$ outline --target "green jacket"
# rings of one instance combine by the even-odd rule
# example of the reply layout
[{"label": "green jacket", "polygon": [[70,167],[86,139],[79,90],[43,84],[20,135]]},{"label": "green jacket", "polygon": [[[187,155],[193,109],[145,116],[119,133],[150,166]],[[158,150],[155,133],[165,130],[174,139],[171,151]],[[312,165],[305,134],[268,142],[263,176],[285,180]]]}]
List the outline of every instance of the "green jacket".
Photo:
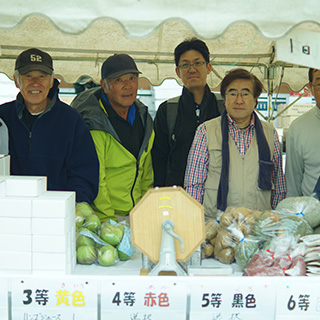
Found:
[{"label": "green jacket", "polygon": [[153,122],[146,106],[142,104],[139,100],[135,101],[140,116],[145,129],[145,135],[139,153],[137,160],[127,149],[123,147],[116,132],[110,122],[107,114],[102,104],[101,97],[102,90],[100,87],[87,90],[81,93],[72,101],[71,106],[75,108],[80,112],[89,128],[95,144],[100,164],[99,190],[97,198],[93,201],[93,208],[102,221],[111,218],[115,218],[114,214],[121,215],[127,215],[134,206],[142,197],[153,184],[153,171],[152,166],[151,151],[154,139]]}]

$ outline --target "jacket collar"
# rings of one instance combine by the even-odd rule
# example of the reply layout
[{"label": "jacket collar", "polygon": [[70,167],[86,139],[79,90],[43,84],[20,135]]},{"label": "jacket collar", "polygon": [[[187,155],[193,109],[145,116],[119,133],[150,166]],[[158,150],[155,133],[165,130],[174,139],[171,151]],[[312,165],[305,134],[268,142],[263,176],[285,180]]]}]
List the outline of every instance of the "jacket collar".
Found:
[{"label": "jacket collar", "polygon": [[[58,97],[59,90],[58,85],[59,87],[59,81],[56,79],[54,79],[54,81],[53,85],[48,94],[48,96],[50,99],[50,101],[48,105],[42,114],[42,115],[50,111],[56,102],[56,101]],[[23,110],[26,108],[24,101],[24,99],[21,93],[22,92],[19,92],[16,99],[17,103],[16,104],[17,112],[19,119],[21,119]]]}]

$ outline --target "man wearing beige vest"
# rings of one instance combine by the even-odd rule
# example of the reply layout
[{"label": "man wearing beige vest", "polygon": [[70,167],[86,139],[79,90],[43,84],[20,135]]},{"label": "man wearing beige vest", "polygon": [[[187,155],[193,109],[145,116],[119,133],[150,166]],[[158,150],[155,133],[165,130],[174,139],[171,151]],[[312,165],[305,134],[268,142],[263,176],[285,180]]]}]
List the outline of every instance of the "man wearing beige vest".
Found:
[{"label": "man wearing beige vest", "polygon": [[227,206],[242,206],[257,210],[273,209],[286,196],[286,188],[282,165],[282,155],[278,135],[272,124],[260,120],[254,111],[263,88],[262,84],[258,78],[244,69],[236,69],[229,72],[221,82],[221,95],[225,104],[225,110],[220,117],[205,122],[198,127],[189,154],[185,177],[185,188],[188,193],[204,205],[206,219],[216,218],[219,210],[224,212]]}]

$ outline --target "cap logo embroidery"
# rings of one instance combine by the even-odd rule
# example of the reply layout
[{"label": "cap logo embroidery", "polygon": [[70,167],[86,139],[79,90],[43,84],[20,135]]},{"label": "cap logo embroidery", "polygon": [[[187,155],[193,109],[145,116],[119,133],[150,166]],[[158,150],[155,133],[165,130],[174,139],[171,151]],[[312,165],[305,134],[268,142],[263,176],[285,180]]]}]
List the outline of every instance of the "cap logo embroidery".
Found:
[{"label": "cap logo embroidery", "polygon": [[40,55],[32,54],[30,56],[30,61],[35,62],[42,62],[42,57]]}]

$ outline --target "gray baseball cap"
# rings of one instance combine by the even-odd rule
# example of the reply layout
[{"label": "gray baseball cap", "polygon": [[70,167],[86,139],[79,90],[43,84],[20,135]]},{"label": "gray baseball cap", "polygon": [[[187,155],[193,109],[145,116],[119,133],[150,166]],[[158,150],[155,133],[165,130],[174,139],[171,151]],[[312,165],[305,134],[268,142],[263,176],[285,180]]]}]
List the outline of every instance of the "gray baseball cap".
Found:
[{"label": "gray baseball cap", "polygon": [[129,55],[125,54],[113,54],[115,55],[111,56],[107,59],[105,61],[102,66],[101,71],[101,75],[102,79],[111,78],[116,78],[129,73],[134,73],[138,74],[141,73],[138,69],[135,62],[134,61]]}]

